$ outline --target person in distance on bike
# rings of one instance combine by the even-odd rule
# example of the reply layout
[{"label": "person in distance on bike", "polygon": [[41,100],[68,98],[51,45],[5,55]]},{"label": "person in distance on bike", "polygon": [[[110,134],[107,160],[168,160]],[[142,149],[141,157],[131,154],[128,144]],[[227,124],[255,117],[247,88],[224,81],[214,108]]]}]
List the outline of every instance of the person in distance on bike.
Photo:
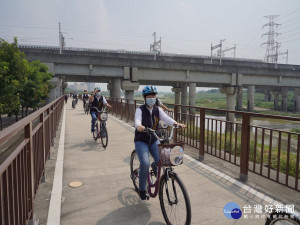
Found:
[{"label": "person in distance on bike", "polygon": [[[89,98],[89,102],[91,103],[91,107],[96,107],[97,107],[99,111],[101,111],[103,107],[103,105],[109,107],[107,108],[111,108],[111,105],[108,104],[104,96],[101,95],[101,88],[99,87],[97,88],[95,88],[93,93],[92,94]],[[97,119],[97,110],[92,108],[90,110],[91,118],[92,116],[91,127],[91,132],[94,132],[94,125]]]},{"label": "person in distance on bike", "polygon": [[134,139],[135,147],[140,163],[139,180],[139,187],[140,193],[139,193],[141,200],[147,200],[146,189],[146,182],[150,165],[149,156],[149,152],[153,156],[154,160],[154,170],[156,170],[158,165],[159,160],[159,156],[158,147],[159,142],[153,134],[144,133],[145,127],[157,130],[159,121],[160,120],[171,126],[175,124],[185,129],[185,124],[180,124],[167,115],[163,110],[155,105],[156,101],[157,90],[155,86],[146,85],[142,92],[145,102],[146,103],[136,109],[135,116],[135,135]]},{"label": "person in distance on bike", "polygon": [[156,101],[155,105],[162,108],[164,111],[172,112],[172,109],[170,109],[163,104],[158,97],[157,99],[156,97]]},{"label": "person in distance on bike", "polygon": [[83,104],[83,108],[85,108],[85,105],[89,99],[89,94],[88,96],[87,90],[84,90],[84,92],[82,96]]},{"label": "person in distance on bike", "polygon": [[65,94],[64,98],[65,96],[65,103],[67,103],[68,98],[68,94]]}]

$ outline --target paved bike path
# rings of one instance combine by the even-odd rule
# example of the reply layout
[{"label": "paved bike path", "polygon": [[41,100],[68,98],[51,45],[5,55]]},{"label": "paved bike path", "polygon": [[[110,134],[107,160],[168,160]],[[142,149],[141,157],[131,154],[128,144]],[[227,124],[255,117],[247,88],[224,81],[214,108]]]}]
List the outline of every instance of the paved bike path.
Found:
[{"label": "paved bike path", "polygon": [[[160,208],[158,197],[150,200],[146,203],[141,203],[133,187],[129,174],[130,154],[134,147],[133,140],[133,130],[129,125],[110,115],[107,124],[109,139],[107,149],[103,148],[100,140],[95,142],[90,131],[91,116],[84,114],[81,101],[73,111],[68,103],[66,108],[65,127],[64,154],[61,211],[60,224],[65,225],[114,225],[137,224],[160,225],[165,224]],[[270,204],[250,193],[247,186],[242,188],[212,171],[188,157],[185,158],[184,164],[175,168],[175,170],[183,181],[188,191],[190,197],[192,210],[192,224],[264,224],[264,219],[253,218],[234,220],[226,218],[223,213],[224,206],[229,202],[235,202],[241,206],[259,204],[263,205]],[[84,184],[77,188],[70,187],[69,182],[80,181]]]}]

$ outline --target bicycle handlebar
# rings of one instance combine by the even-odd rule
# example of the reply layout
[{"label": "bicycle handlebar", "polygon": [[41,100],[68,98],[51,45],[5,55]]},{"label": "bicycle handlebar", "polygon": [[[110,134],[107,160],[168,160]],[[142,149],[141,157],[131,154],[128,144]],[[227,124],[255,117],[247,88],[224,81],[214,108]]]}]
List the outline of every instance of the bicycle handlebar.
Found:
[{"label": "bicycle handlebar", "polygon": [[106,105],[100,112],[99,109],[96,107],[90,107],[90,109],[96,109],[97,111],[97,112],[101,113],[105,112],[106,108]]},{"label": "bicycle handlebar", "polygon": [[[156,140],[162,141],[165,139],[158,137],[158,135],[154,132],[156,131],[150,128],[145,128],[144,132],[151,133],[155,134],[153,135],[158,139]],[[172,138],[174,129],[176,129],[181,128],[176,124],[175,123],[172,127],[170,135],[168,138],[170,140]]]}]

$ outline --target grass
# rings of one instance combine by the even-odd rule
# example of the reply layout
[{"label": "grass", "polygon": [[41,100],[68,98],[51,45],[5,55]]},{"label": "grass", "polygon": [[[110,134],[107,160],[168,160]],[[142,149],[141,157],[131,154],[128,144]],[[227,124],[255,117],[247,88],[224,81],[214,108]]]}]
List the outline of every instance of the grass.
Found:
[{"label": "grass", "polygon": [[[228,153],[240,157],[241,153],[241,138],[239,133],[237,139],[237,144],[235,147],[235,136],[233,133],[231,143],[230,145],[230,133],[223,133],[220,138],[220,133],[214,132],[205,129],[205,138],[204,143],[212,148],[215,148],[220,149],[220,142],[221,144],[221,149]],[[250,140],[249,151],[249,161],[255,162],[260,165],[262,161],[263,166],[268,165],[269,163],[269,155],[270,149],[268,145],[263,145],[259,143],[256,143],[256,147],[254,140]],[[187,126],[185,133],[181,132],[181,136],[182,135],[195,140],[200,141],[200,128],[193,125],[189,123]],[[288,172],[289,176],[296,177],[296,166],[297,156],[294,152],[290,152],[289,159],[289,170]],[[287,168],[288,155],[287,151],[281,150],[280,153],[280,157],[279,172],[286,174]],[[270,168],[277,171],[277,166],[278,148],[272,148],[271,151]],[[263,158],[260,157],[263,150]],[[300,179],[300,174],[298,174],[298,178]],[[207,140],[207,135],[210,137]],[[300,133],[300,129],[296,129],[299,131]],[[221,142],[219,141],[221,137]],[[214,141],[217,139],[217,142]]]}]

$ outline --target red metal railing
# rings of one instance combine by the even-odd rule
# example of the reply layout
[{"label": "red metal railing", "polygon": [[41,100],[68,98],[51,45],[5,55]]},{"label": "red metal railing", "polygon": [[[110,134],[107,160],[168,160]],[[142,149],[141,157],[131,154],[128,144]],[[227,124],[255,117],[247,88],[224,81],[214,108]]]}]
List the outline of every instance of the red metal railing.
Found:
[{"label": "red metal railing", "polygon": [[[259,124],[254,124],[254,118],[270,120],[275,119],[283,122],[288,121],[292,121],[300,124],[300,118],[277,116],[263,114],[224,110],[208,108],[184,106],[180,105],[169,105],[174,107],[174,113],[169,113],[175,120],[186,124],[187,128],[181,131],[175,132],[175,141],[182,141],[198,150],[200,160],[204,159],[204,155],[207,154],[214,156],[240,167],[240,179],[244,181],[248,179],[248,172],[250,171],[262,176],[275,182],[282,184],[295,190],[300,191],[299,184],[300,175],[299,170],[300,146],[300,134],[288,131],[264,127]],[[124,99],[108,98],[108,100],[113,107],[112,112],[115,116],[127,117],[127,121],[134,119],[134,113],[128,113],[128,105],[129,100]],[[225,120],[230,114],[234,114],[240,121],[233,121]],[[222,114],[225,119],[215,118],[210,114]],[[138,105],[143,101],[134,101],[134,112]]]},{"label": "red metal railing", "polygon": [[[45,171],[45,163],[50,151],[50,147],[54,137],[56,129],[58,126],[64,102],[63,98],[59,98],[23,119],[0,132],[0,158],[3,161],[0,166],[0,224],[27,224],[32,219],[33,213],[33,201],[35,197],[38,186]],[[7,158],[1,150],[3,145],[8,143],[11,144],[15,143],[14,148]]]}]

